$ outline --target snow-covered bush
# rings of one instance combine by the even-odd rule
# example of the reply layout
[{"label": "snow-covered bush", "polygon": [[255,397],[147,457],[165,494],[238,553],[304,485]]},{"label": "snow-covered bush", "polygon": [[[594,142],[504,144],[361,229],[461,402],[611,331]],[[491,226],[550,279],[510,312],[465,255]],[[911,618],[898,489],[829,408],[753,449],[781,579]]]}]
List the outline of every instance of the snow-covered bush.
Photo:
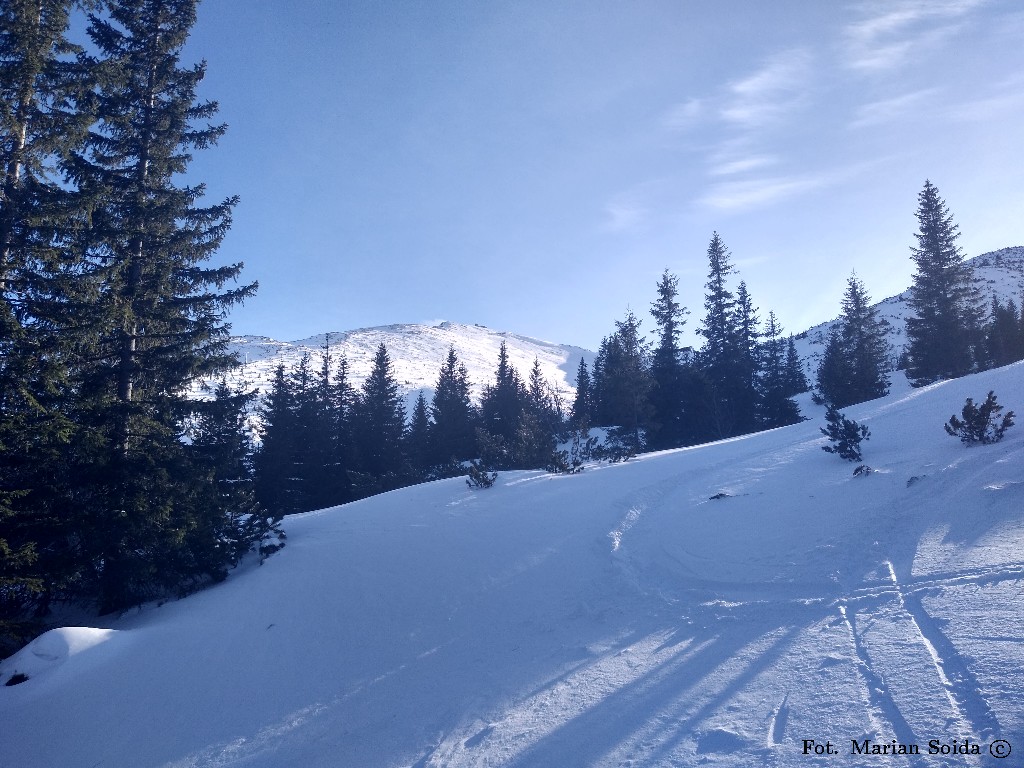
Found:
[{"label": "snow-covered bush", "polygon": [[474,460],[469,467],[469,474],[466,481],[467,485],[472,489],[480,489],[492,487],[498,475],[497,471],[490,471],[478,460]]},{"label": "snow-covered bush", "polygon": [[862,440],[869,439],[870,433],[867,427],[844,417],[834,406],[829,406],[826,412],[827,427],[820,430],[831,441],[831,445],[821,446],[824,451],[837,454],[842,458],[849,461],[862,461],[860,446]]},{"label": "snow-covered bush", "polygon": [[994,392],[990,390],[985,401],[980,407],[975,405],[972,398],[968,398],[962,410],[962,420],[954,414],[944,426],[945,430],[949,435],[960,438],[962,442],[969,445],[976,443],[987,444],[999,441],[1009,427],[1014,425],[1014,411],[1009,411],[1000,420],[999,415],[1004,406],[997,404]]}]

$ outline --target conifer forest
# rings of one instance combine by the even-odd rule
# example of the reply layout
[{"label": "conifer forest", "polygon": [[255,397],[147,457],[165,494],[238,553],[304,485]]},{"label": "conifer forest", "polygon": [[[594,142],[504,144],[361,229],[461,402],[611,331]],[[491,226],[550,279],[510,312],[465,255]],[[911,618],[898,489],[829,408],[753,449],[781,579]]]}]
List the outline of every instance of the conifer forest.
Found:
[{"label": "conifer forest", "polygon": [[[324,350],[292,367],[278,366],[271,389],[263,394],[227,385],[224,374],[239,363],[227,351],[230,309],[256,294],[241,264],[218,264],[214,256],[231,227],[236,198],[208,201],[203,183],[187,176],[194,152],[213,152],[226,127],[217,122],[218,104],[196,97],[206,65],[182,61],[182,50],[196,18],[196,0],[107,0],[88,4],[48,0],[0,0],[0,534],[0,651],[11,650],[38,632],[56,606],[73,604],[103,614],[190,592],[220,580],[249,552],[264,558],[285,544],[285,515],[332,506],[415,483],[478,472],[540,468],[569,474],[591,459],[624,460],[640,452],[688,446],[799,422],[796,396],[813,389],[815,399],[836,409],[886,395],[896,370],[919,386],[1024,359],[1024,318],[1019,305],[984,296],[972,280],[956,223],[937,187],[927,180],[918,196],[906,351],[890,347],[865,283],[852,273],[817,370],[808,371],[774,312],[759,308],[722,235],[713,232],[703,258],[707,266],[703,308],[681,306],[678,276],[666,269],[653,287],[648,319],[630,310],[611,322],[592,365],[580,360],[571,401],[544,379],[539,364],[518,372],[503,346],[478,403],[454,346],[437,365],[435,387],[407,413],[386,346],[378,347],[370,377],[354,383],[345,358]],[[190,388],[199,380],[220,381],[210,399],[194,399]],[[688,322],[702,341],[699,348],[683,347],[680,336]],[[85,13],[84,37],[72,38],[70,19]],[[600,445],[591,436],[597,426],[606,430]]]}]

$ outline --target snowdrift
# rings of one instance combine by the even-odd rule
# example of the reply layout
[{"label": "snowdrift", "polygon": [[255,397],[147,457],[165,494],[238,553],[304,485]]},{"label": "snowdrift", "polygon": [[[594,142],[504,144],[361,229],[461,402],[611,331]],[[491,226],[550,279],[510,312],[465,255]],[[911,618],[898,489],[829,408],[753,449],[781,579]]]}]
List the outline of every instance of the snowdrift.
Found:
[{"label": "snowdrift", "polygon": [[[1024,364],[917,389],[844,410],[872,430],[863,455],[874,472],[854,478],[852,465],[822,451],[820,411],[803,424],[694,448],[659,453],[569,476],[509,471],[489,490],[471,492],[460,478],[422,485],[286,520],[290,544],[262,566],[242,568],[223,584],[181,601],[149,606],[100,627],[54,629],[0,664],[0,682],[20,672],[28,681],[0,688],[0,767],[427,766],[782,766],[811,764],[815,748],[835,748],[830,765],[1005,765],[988,754],[1001,738],[1024,758],[1024,427],[1014,427],[998,445],[966,448],[941,428],[969,395],[977,400],[994,388],[1002,404],[1024,416]],[[860,748],[918,746],[918,755],[863,756]]]}]

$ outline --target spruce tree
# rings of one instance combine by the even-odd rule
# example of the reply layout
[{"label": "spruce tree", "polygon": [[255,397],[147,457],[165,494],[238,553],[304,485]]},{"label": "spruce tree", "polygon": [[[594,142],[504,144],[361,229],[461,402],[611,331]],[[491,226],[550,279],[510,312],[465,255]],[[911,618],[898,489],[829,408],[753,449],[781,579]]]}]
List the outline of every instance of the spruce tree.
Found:
[{"label": "spruce tree", "polygon": [[651,381],[650,401],[653,411],[652,421],[651,448],[667,448],[682,445],[687,430],[684,421],[686,417],[683,408],[685,398],[684,389],[686,376],[679,346],[679,337],[685,322],[686,309],[678,301],[678,277],[665,270],[657,285],[658,298],[652,303],[651,312],[658,327],[658,342],[651,357]]},{"label": "spruce tree", "polygon": [[214,267],[207,265],[229,229],[235,197],[201,208],[203,185],[181,186],[178,181],[187,170],[193,150],[213,145],[226,128],[208,123],[218,111],[215,102],[199,102],[195,95],[206,66],[181,67],[180,55],[195,19],[195,0],[110,0],[105,18],[91,13],[88,31],[96,54],[82,57],[97,79],[92,95],[97,119],[83,148],[67,162],[67,175],[91,210],[83,273],[99,287],[94,300],[76,318],[86,332],[76,373],[77,403],[73,418],[82,428],[72,448],[78,512],[89,521],[79,554],[86,580],[95,584],[101,610],[114,610],[136,603],[185,581],[218,576],[216,564],[198,555],[187,531],[217,528],[204,517],[216,512],[195,503],[198,488],[208,481],[191,463],[191,448],[181,440],[183,418],[192,408],[186,395],[190,381],[219,373],[234,362],[227,352],[227,310],[254,292],[255,285],[224,288],[240,276],[241,264]]},{"label": "spruce tree", "polygon": [[409,425],[405,435],[405,452],[416,480],[428,479],[432,463],[430,450],[430,436],[431,424],[429,418],[428,407],[424,393],[420,391],[415,402]]},{"label": "spruce tree", "polygon": [[32,621],[24,622],[27,613],[45,611],[45,604],[77,570],[64,543],[74,536],[62,497],[66,488],[65,444],[74,426],[67,417],[64,400],[70,393],[67,356],[77,345],[71,329],[77,324],[60,292],[74,288],[88,294],[84,279],[75,280],[70,244],[85,215],[72,190],[61,183],[61,165],[83,140],[92,115],[78,106],[89,85],[86,74],[70,56],[76,49],[65,37],[71,2],[11,0],[0,4],[0,647],[5,632],[31,631]]},{"label": "spruce tree", "polygon": [[804,369],[796,349],[794,338],[791,333],[787,342],[785,367],[786,375],[786,396],[790,397],[808,391],[809,386]]},{"label": "spruce tree", "polygon": [[782,337],[782,328],[773,312],[770,311],[760,350],[760,368],[758,378],[759,397],[758,402],[758,421],[761,426],[767,428],[781,427],[801,421],[799,411],[789,392],[790,387],[786,365],[786,344]]},{"label": "spruce tree", "polygon": [[908,376],[916,386],[940,379],[961,376],[977,368],[982,357],[981,298],[974,284],[972,271],[956,241],[960,236],[959,229],[935,186],[927,180],[918,198],[917,215],[919,230],[915,235],[918,245],[910,249],[916,268],[907,304],[913,313],[906,321],[908,341]]},{"label": "spruce tree", "polygon": [[891,369],[891,349],[885,338],[885,331],[863,283],[854,272],[849,279],[842,303],[842,311],[836,336],[830,335],[818,374],[818,389],[824,399],[838,408],[883,396],[888,393],[889,381],[888,373]]},{"label": "spruce tree", "polygon": [[261,505],[273,515],[280,516],[298,511],[293,485],[295,455],[301,436],[295,416],[293,391],[283,363],[276,367],[270,390],[263,398],[259,409],[260,423],[260,445],[254,459],[256,496]]},{"label": "spruce tree", "polygon": [[430,428],[430,450],[433,465],[450,468],[443,474],[453,474],[455,464],[476,456],[475,432],[478,421],[478,415],[471,399],[470,384],[467,369],[459,360],[455,350],[451,345],[444,363],[439,373],[430,409],[433,422]]},{"label": "spruce tree", "polygon": [[376,352],[371,373],[364,382],[355,409],[356,440],[363,469],[376,479],[381,489],[386,490],[400,486],[407,475],[403,449],[403,441],[405,430],[405,408],[386,346],[381,342]]},{"label": "spruce tree", "polygon": [[570,414],[571,423],[578,428],[584,425],[589,425],[593,408],[591,399],[592,391],[591,377],[585,360],[582,356],[577,368],[576,385],[576,392]]},{"label": "spruce tree", "polygon": [[594,405],[598,424],[615,427],[634,453],[643,445],[643,432],[648,426],[651,413],[649,397],[651,383],[648,345],[640,332],[641,321],[628,309],[626,317],[615,323],[616,331],[602,341],[595,366],[594,389]]},{"label": "spruce tree", "polygon": [[760,395],[758,387],[759,359],[759,342],[762,336],[759,327],[759,319],[744,281],[741,281],[737,289],[733,323],[735,338],[734,351],[735,357],[733,365],[735,376],[731,383],[731,392],[730,397],[734,422],[734,430],[738,433],[745,433],[753,431],[758,428],[758,411],[760,407]]},{"label": "spruce tree", "polygon": [[512,443],[518,430],[520,417],[526,405],[527,396],[525,387],[515,367],[509,361],[506,343],[502,341],[500,346],[494,384],[485,388],[481,402],[482,427],[492,435],[500,437],[508,446]]},{"label": "spruce tree", "polygon": [[705,339],[698,356],[698,365],[706,383],[709,400],[706,406],[712,436],[720,438],[735,434],[741,419],[735,390],[742,377],[738,362],[735,297],[727,287],[727,278],[735,272],[730,261],[730,254],[716,231],[710,242],[707,253],[709,268],[704,304],[706,312],[701,326],[696,330]]},{"label": "spruce tree", "polygon": [[1024,358],[1024,327],[1022,318],[1013,299],[1009,299],[1005,305],[1001,304],[997,295],[993,294],[990,319],[985,331],[985,367],[1000,367]]}]

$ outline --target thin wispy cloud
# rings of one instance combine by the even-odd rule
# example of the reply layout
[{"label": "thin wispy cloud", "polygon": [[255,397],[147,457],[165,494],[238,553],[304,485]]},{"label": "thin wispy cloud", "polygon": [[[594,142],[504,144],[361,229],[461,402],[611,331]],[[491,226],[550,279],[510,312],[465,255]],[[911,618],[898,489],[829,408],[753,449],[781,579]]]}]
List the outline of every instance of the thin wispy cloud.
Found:
[{"label": "thin wispy cloud", "polygon": [[764,66],[748,77],[728,84],[728,100],[719,113],[721,118],[729,123],[748,128],[757,128],[778,120],[800,101],[809,81],[811,58],[810,54],[802,48],[779,53],[770,58]]},{"label": "thin wispy cloud", "polygon": [[607,203],[604,209],[605,218],[602,229],[609,232],[620,233],[635,230],[646,220],[648,213],[647,209],[633,201],[618,200]]},{"label": "thin wispy cloud", "polygon": [[723,176],[740,174],[764,168],[778,163],[778,157],[771,155],[756,155],[729,159],[717,159],[707,172],[712,176]]},{"label": "thin wispy cloud", "polygon": [[706,112],[702,101],[694,97],[672,107],[662,119],[662,126],[668,130],[679,131],[689,128],[697,123]]},{"label": "thin wispy cloud", "polygon": [[889,123],[905,118],[914,113],[919,112],[924,108],[931,97],[939,92],[939,88],[927,88],[898,96],[861,105],[858,109],[855,117],[850,125],[854,128],[861,128]]},{"label": "thin wispy cloud", "polygon": [[914,54],[938,45],[957,31],[962,20],[988,0],[886,0],[864,4],[865,18],[848,25],[844,31],[844,52],[847,65],[855,70],[878,73],[889,71],[902,65]]},{"label": "thin wispy cloud", "polygon": [[946,112],[949,119],[964,122],[1019,121],[1024,113],[1024,75],[1014,75],[992,86],[988,92],[977,97],[951,106]]},{"label": "thin wispy cloud", "polygon": [[698,202],[705,206],[719,210],[732,212],[770,205],[802,193],[825,186],[829,183],[829,178],[810,176],[808,177],[779,177],[737,181],[722,182],[714,185]]}]

